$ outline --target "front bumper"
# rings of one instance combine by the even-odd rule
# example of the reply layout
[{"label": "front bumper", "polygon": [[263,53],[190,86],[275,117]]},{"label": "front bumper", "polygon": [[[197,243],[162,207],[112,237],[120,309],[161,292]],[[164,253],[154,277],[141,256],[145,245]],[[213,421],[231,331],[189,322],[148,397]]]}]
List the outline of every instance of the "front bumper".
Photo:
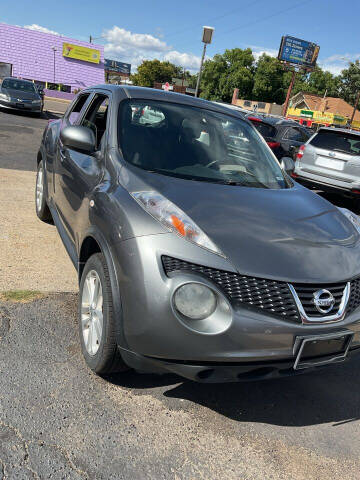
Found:
[{"label": "front bumper", "polygon": [[[330,366],[332,364],[299,370],[294,369],[294,358],[279,360],[272,360],[259,362],[207,363],[192,363],[188,362],[174,361],[142,356],[126,350],[121,350],[121,356],[128,366],[141,373],[155,373],[159,374],[172,373],[193,381],[204,383],[220,383],[265,380],[299,375]],[[346,358],[346,362],[359,358],[360,352],[360,346],[350,349]]]},{"label": "front bumper", "polygon": [[17,102],[0,100],[0,108],[9,109],[11,110],[22,111],[37,113],[41,112],[43,108],[41,102],[40,104],[24,103],[26,102],[22,103]]},{"label": "front bumper", "polygon": [[[193,327],[191,321],[185,322],[175,311],[171,300],[173,293],[180,285],[189,281],[199,281],[218,291],[218,287],[208,279],[194,272],[177,273],[169,278],[162,268],[161,256],[168,255],[191,262],[237,273],[231,264],[225,259],[210,253],[190,243],[184,249],[184,240],[171,233],[134,238],[116,244],[114,255],[118,263],[118,277],[122,303],[123,323],[123,334],[126,344],[122,345],[125,361],[132,367],[144,371],[144,364],[150,366],[150,371],[157,369],[176,372],[185,377],[200,380],[203,370],[213,370],[208,381],[232,381],[236,378],[241,379],[242,374],[264,368],[257,375],[269,376],[291,374],[296,357],[294,346],[297,338],[306,336],[340,332],[344,330],[353,332],[360,347],[360,308],[356,309],[342,320],[331,324],[321,324],[307,325],[278,317],[257,309],[242,305],[238,306],[231,305],[231,319],[223,324],[217,325],[215,329]],[[351,349],[358,345],[352,344]]]}]

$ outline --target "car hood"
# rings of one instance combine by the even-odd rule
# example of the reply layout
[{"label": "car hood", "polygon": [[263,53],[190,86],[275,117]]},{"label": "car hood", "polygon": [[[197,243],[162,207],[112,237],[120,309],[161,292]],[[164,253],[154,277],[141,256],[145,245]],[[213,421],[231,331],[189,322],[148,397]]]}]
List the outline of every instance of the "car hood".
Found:
[{"label": "car hood", "polygon": [[29,92],[7,88],[1,88],[1,93],[7,94],[8,95],[13,98],[17,98],[25,100],[29,100],[40,99],[39,95],[35,92]]},{"label": "car hood", "polygon": [[297,184],[289,189],[275,190],[217,184],[186,180],[137,170],[136,173],[149,189],[154,189],[166,197],[188,214],[220,249],[236,269],[242,274],[294,282],[304,282],[331,283],[350,279],[360,273],[360,236],[349,220],[334,206],[308,189]]}]

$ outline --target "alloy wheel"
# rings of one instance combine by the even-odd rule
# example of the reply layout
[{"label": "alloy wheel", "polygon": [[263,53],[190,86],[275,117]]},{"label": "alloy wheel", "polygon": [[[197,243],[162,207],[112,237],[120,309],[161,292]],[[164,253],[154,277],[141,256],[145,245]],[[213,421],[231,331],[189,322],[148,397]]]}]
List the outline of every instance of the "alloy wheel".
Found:
[{"label": "alloy wheel", "polygon": [[103,291],[100,278],[98,274],[95,270],[90,270],[87,274],[83,286],[81,305],[81,325],[85,348],[90,356],[92,356],[96,354],[99,348],[102,336],[103,328]]},{"label": "alloy wheel", "polygon": [[43,181],[43,169],[41,165],[38,171],[36,187],[36,203],[38,211],[40,211],[42,206],[43,198],[43,192],[44,188]]}]

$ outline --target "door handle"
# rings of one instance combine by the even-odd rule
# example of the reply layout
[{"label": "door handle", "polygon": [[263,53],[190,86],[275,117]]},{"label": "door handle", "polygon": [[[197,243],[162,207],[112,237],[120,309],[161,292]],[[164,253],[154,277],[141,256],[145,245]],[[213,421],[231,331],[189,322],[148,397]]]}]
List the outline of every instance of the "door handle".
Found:
[{"label": "door handle", "polygon": [[60,147],[59,150],[60,161],[63,162],[66,160],[66,150],[64,148]]}]

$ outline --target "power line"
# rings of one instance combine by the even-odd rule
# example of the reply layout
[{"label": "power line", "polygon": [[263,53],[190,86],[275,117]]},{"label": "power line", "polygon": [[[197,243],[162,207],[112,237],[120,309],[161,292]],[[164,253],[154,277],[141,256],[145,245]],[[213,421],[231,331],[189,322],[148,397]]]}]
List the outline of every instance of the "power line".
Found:
[{"label": "power line", "polygon": [[[240,29],[244,30],[257,24],[281,14],[285,13],[298,7],[310,2],[312,0],[304,0],[288,8],[280,10],[271,14],[248,23],[245,26],[243,25],[238,26],[226,31],[222,32],[220,30],[220,36],[218,31],[216,34],[216,38],[220,38],[218,37],[224,35],[231,33],[236,30]],[[191,43],[187,43],[189,44],[182,45],[182,48],[187,47]],[[191,45],[193,45],[192,41]]]},{"label": "power line", "polygon": [[239,26],[238,26],[224,33],[227,34],[239,29],[240,28],[244,28],[244,29],[254,25],[270,18],[272,18],[278,15],[294,9],[305,4],[310,2],[312,0],[305,0],[301,2],[290,7],[286,9],[281,10],[261,19],[256,20],[253,22],[248,23],[245,27]]},{"label": "power line", "polygon": [[[234,13],[240,10],[243,10],[247,8],[263,1],[265,0],[253,0],[253,1],[245,5],[232,10],[225,13],[221,15],[206,20],[206,23],[211,23],[217,20],[221,19]],[[200,26],[200,24],[194,24],[191,26],[189,26],[181,30],[171,33],[170,34],[165,37],[167,38],[172,37],[185,32],[193,29]]]}]

